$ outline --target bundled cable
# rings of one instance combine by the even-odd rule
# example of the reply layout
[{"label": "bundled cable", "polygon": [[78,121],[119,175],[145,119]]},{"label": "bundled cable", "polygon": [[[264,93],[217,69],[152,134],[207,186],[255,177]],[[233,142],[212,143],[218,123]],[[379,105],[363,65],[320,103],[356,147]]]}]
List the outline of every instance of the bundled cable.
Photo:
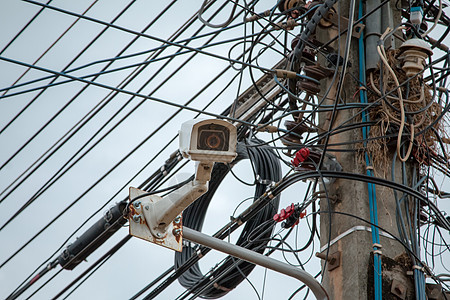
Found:
[{"label": "bundled cable", "polygon": [[[198,263],[194,265],[178,279],[180,284],[194,293],[201,291],[200,296],[207,299],[215,299],[223,296],[240,284],[253,269],[255,265],[245,262],[236,263],[236,259],[228,256],[225,261],[206,278],[201,271]],[[267,147],[262,146],[245,148],[244,144],[238,144],[238,157],[235,163],[243,159],[250,159],[254,165],[257,178],[261,179],[256,183],[255,194],[255,199],[259,198],[265,191],[268,184],[280,180],[281,176],[281,168],[280,163],[275,153]],[[260,253],[264,251],[267,240],[272,234],[273,222],[268,222],[261,229],[261,224],[268,220],[270,220],[277,211],[279,202],[279,197],[275,197],[272,201],[253,218],[247,222],[236,244],[241,245],[246,244],[246,248],[252,249]],[[215,164],[210,182],[209,191],[185,210],[183,214],[183,225],[196,230],[201,230],[210,202],[213,197],[215,192],[229,171],[229,167],[223,164]],[[196,249],[188,244],[183,246],[183,252],[175,254],[175,268],[179,267],[195,253]],[[247,243],[247,240],[256,228],[265,234],[259,238],[265,242]],[[250,145],[257,145],[262,143],[259,140],[252,140]],[[220,280],[214,280],[220,275]]]}]

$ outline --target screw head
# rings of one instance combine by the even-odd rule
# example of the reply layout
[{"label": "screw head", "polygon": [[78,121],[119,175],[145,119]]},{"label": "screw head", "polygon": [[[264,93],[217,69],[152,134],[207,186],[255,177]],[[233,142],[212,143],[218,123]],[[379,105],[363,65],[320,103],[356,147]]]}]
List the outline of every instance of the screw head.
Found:
[{"label": "screw head", "polygon": [[173,233],[175,236],[179,236],[181,233],[181,229],[175,229],[174,228]]},{"label": "screw head", "polygon": [[133,217],[133,221],[137,223],[141,222],[140,221],[140,217],[141,219],[140,215],[134,215]]},{"label": "screw head", "polygon": [[140,201],[135,201],[133,204],[135,208],[139,208],[139,207],[141,203]]},{"label": "screw head", "polygon": [[181,221],[181,217],[179,216],[175,218],[173,222],[176,224],[179,224]]},{"label": "screw head", "polygon": [[156,236],[159,238],[163,237],[162,236],[162,234],[158,232],[157,234],[156,232]]},{"label": "screw head", "polygon": [[146,210],[149,210],[149,206],[147,204],[145,207]]}]

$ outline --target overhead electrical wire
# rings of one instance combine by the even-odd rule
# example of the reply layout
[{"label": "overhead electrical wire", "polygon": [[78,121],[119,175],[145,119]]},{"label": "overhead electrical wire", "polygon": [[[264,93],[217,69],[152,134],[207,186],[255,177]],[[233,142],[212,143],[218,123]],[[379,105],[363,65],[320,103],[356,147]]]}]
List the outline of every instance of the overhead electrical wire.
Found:
[{"label": "overhead electrical wire", "polygon": [[[38,63],[58,42],[75,26],[80,19],[81,18],[78,18],[72,22],[55,40],[36,60],[32,63],[34,65]],[[14,83],[10,85],[13,86],[21,80],[21,79],[32,69],[28,68],[16,79]],[[89,11],[98,1],[99,0],[95,0],[83,11],[82,15],[86,15]],[[7,90],[3,92],[3,96],[9,91]],[[4,130],[3,128],[2,131]]]},{"label": "overhead electrical wire", "polygon": [[[64,253],[42,270],[40,273],[27,283],[23,282],[22,287],[16,289],[10,296],[13,300],[27,289],[46,273],[57,265],[59,261],[63,268],[74,268],[73,264],[77,265],[83,259],[77,258],[81,255],[87,256],[90,250],[86,248],[91,245],[98,247],[98,243],[102,243],[107,239],[97,240],[113,228],[110,226],[105,228],[103,232],[86,246],[81,248],[77,246],[71,250],[77,252],[76,255],[67,259]],[[175,153],[168,159],[163,167],[159,169],[138,187],[147,190],[154,188],[157,188],[161,183],[162,179],[175,167],[179,160],[179,156]],[[49,261],[50,261],[53,256],[57,254],[72,236],[94,216],[117,196],[123,188],[122,188],[99,209],[95,212],[74,232],[68,238],[48,259],[36,269],[39,269]],[[126,198],[116,206],[126,210],[124,205]],[[155,158],[153,158],[149,163],[140,170],[134,177],[135,177],[147,167]],[[119,218],[116,222],[123,224],[126,222]],[[133,178],[124,185],[124,187],[128,186]],[[92,238],[92,233],[86,236],[88,239]],[[51,278],[53,279],[60,273],[61,270]],[[122,216],[122,212],[120,209],[116,214],[118,213]],[[32,275],[30,275],[25,281],[29,280]],[[43,286],[51,280],[50,278]],[[162,177],[158,176],[160,174],[164,175]],[[150,181],[152,185],[148,185]],[[68,250],[71,246],[71,245],[68,246]],[[158,192],[157,190],[152,193]]]},{"label": "overhead electrical wire", "polygon": [[[0,170],[4,168],[18,153],[22,150],[38,135],[60,114],[76,99],[78,95],[82,93],[88,86],[88,85],[79,91],[79,93],[68,102],[42,127],[25,143],[11,156],[0,166]],[[70,63],[63,68],[62,72],[67,73],[69,67],[79,59],[81,55],[87,51],[103,34],[107,31],[108,27],[105,27],[101,32],[96,35],[96,37],[89,42],[78,55],[73,58]],[[24,112],[46,89],[49,85],[49,84],[29,102],[7,125],[8,126]],[[131,6],[136,0],[133,0],[110,22],[113,23],[119,19]],[[143,33],[162,16],[161,12],[157,17],[152,20],[142,31]],[[126,51],[137,39],[137,36],[125,47],[117,54],[120,55]],[[107,70],[112,63],[112,61],[101,70],[103,71]],[[165,8],[164,12],[174,4],[174,0]],[[58,77],[56,75],[53,80],[49,83],[51,84],[56,81]],[[6,129],[6,125],[0,132],[0,134]],[[104,101],[103,99],[98,105]],[[96,78],[91,79],[95,80]]]},{"label": "overhead electrical wire", "polygon": [[[377,85],[367,85],[363,77],[358,78],[348,72],[350,55],[351,35],[347,34],[344,52],[339,47],[334,54],[329,46],[333,42],[341,43],[346,32],[353,32],[353,27],[386,5],[388,1],[384,1],[363,15],[361,8],[355,22],[356,2],[351,0],[348,28],[344,29],[338,21],[338,35],[325,43],[313,44],[310,38],[320,20],[337,1],[329,0],[313,7],[299,6],[302,15],[289,23],[274,23],[286,14],[290,19],[295,7],[276,13],[278,2],[266,12],[259,14],[254,13],[257,1],[241,4],[237,1],[225,2],[210,14],[209,20],[201,20],[205,8],[214,7],[215,1],[205,1],[200,8],[198,18],[194,15],[167,40],[145,32],[148,27],[140,32],[114,23],[128,6],[110,23],[81,13],[32,0],[22,0],[40,9],[2,51],[0,59],[13,66],[52,74],[33,78],[25,83],[21,75],[12,86],[3,88],[4,101],[32,91],[38,92],[33,101],[45,97],[44,92],[67,83],[80,83],[85,86],[0,167],[9,166],[60,114],[90,86],[109,91],[109,95],[102,100],[2,191],[0,202],[12,197],[26,184],[32,181],[32,173],[48,166],[52,156],[63,151],[63,145],[74,140],[80,130],[106,109],[107,104],[120,95],[130,96],[127,103],[118,110],[42,185],[9,218],[0,230],[4,228],[46,192],[55,189],[57,183],[91,151],[100,149],[101,141],[132,115],[143,104],[151,100],[177,109],[133,149],[67,206],[51,221],[0,265],[2,269],[37,237],[50,229],[51,225],[89,193],[126,160],[134,157],[138,149],[154,140],[154,136],[176,122],[175,117],[187,111],[222,119],[238,124],[239,159],[230,165],[215,164],[209,192],[184,211],[184,225],[201,231],[209,203],[224,177],[242,157],[250,157],[255,189],[254,202],[213,236],[224,239],[243,225],[244,229],[237,243],[266,255],[279,251],[287,263],[291,263],[290,254],[299,267],[310,261],[318,235],[316,218],[318,214],[328,214],[328,237],[324,237],[327,258],[331,247],[332,214],[339,214],[357,219],[371,226],[374,255],[374,285],[375,299],[382,299],[382,279],[381,256],[378,252],[381,232],[390,234],[405,249],[413,264],[415,292],[418,299],[425,299],[425,274],[430,276],[444,288],[448,288],[440,276],[433,273],[435,263],[450,251],[448,244],[439,227],[450,231],[450,221],[433,200],[437,194],[445,197],[446,193],[435,184],[430,188],[431,171],[439,172],[447,178],[450,174],[446,149],[448,140],[439,134],[447,129],[440,127],[450,107],[446,79],[450,57],[446,54],[427,63],[417,75],[397,81],[395,88],[386,88],[386,76],[380,76]],[[28,63],[2,54],[45,10],[75,18],[74,27],[78,20],[105,27],[62,71]],[[183,253],[175,255],[175,263],[131,298],[138,299],[149,289],[154,288],[144,299],[153,299],[177,280],[187,289],[176,299],[220,298],[247,279],[259,299],[260,293],[248,276],[255,266],[228,256],[204,275],[197,263],[210,249],[185,243]],[[199,53],[229,64],[184,104],[152,95]],[[304,245],[297,246],[298,231],[295,237],[295,247],[288,240],[294,230],[287,227],[272,233],[277,223],[271,219],[277,211],[278,198],[288,187],[306,180],[311,182],[303,200],[295,206],[297,213],[312,208],[308,218],[307,238]],[[438,104],[429,122],[422,126],[418,123],[407,132],[386,131],[376,136],[367,130],[381,126],[373,112],[385,106],[398,115],[404,106],[395,104],[398,98],[404,96],[405,107],[409,103],[413,84],[417,79],[430,85],[422,89],[422,98],[429,97],[424,106],[405,110],[401,116],[408,122]],[[333,211],[331,203],[334,199],[325,183],[334,178],[367,183],[370,220],[344,212]],[[374,176],[370,168],[374,162],[368,144],[398,138],[397,156],[416,160],[412,174],[407,174],[405,162],[400,163],[402,182]],[[75,68],[71,67],[77,60],[107,29],[128,34],[134,39],[117,56],[89,62]],[[320,81],[304,73],[304,46],[329,63],[331,85],[319,94],[308,94],[297,87],[297,82],[304,80],[316,84]],[[61,249],[87,222],[116,197],[145,170],[152,167],[157,158],[176,140],[176,135],[164,146],[158,144],[159,151],[105,203],[94,213],[45,261],[11,294],[25,292],[33,275],[42,276],[57,265],[54,258]],[[440,44],[448,33],[433,42],[427,33],[449,22],[440,0],[437,4],[426,1],[425,16],[436,16],[430,30],[408,23],[402,23],[408,31],[400,31],[399,38],[423,37],[434,47],[446,48]],[[393,189],[397,207],[395,222],[399,231],[398,236],[378,226],[376,186]],[[367,175],[328,170],[326,164],[332,153],[364,151],[364,160],[368,167]],[[162,186],[172,175],[184,170],[184,164],[176,169],[180,158],[175,151],[162,169],[158,169],[140,185],[152,194],[166,190]],[[127,235],[123,244],[115,246],[60,291],[54,298],[71,296],[83,286],[91,276],[106,266],[106,261],[131,237]],[[153,82],[160,78],[165,65],[152,73],[147,81],[137,89],[129,89],[147,67],[159,62],[170,63],[178,56],[193,53],[158,85]],[[261,100],[260,110],[243,119],[235,112],[248,98],[239,97],[246,72],[252,85],[251,92]],[[318,158],[307,161],[313,169],[296,168],[290,160],[297,151],[306,147],[311,149]],[[200,110],[193,105],[215,83],[224,78],[227,82],[221,91]],[[160,42],[161,46],[148,50],[124,53],[138,38]],[[233,88],[236,84],[234,104],[221,113],[212,112],[220,99]],[[282,67],[293,73],[288,75],[268,66],[264,59],[270,53],[287,61]],[[342,85],[350,79],[360,86],[353,98],[359,94],[362,103],[353,103]],[[293,34],[285,29],[292,22],[298,24],[299,38],[290,55],[286,45]],[[278,90],[271,96],[264,90],[266,83],[257,81],[256,73],[267,74]],[[119,74],[130,73],[118,86],[100,82],[113,72]],[[349,141],[336,141],[332,138],[342,133],[362,130],[362,136]],[[244,35],[213,42],[214,38],[238,28],[244,28]],[[204,49],[226,44],[231,47],[228,57]],[[224,24],[213,25],[222,8],[232,9]],[[189,38],[183,38],[181,33],[195,23],[204,23]],[[26,297],[33,297],[56,278],[64,267]],[[317,115],[329,113],[327,128],[320,127]],[[389,68],[388,51],[379,46],[385,69]],[[282,122],[293,117],[297,125],[284,130]],[[173,1],[156,16],[154,22],[178,3]],[[339,112],[353,111],[352,115],[343,120],[335,118]],[[9,128],[29,106],[26,106],[2,131]],[[133,109],[127,107],[135,97],[142,99]],[[150,56],[140,62],[126,62],[145,54]],[[243,49],[235,59],[230,54],[241,45]],[[102,71],[81,72],[104,64]],[[189,43],[206,38],[202,45],[194,47]],[[280,169],[280,161],[289,169],[283,176]],[[144,95],[144,88],[151,83],[154,90]],[[365,75],[364,57],[359,66],[361,74]],[[342,10],[339,2],[336,12],[340,21]],[[404,16],[409,17],[411,6],[403,9]],[[425,248],[425,264],[421,259],[421,247]],[[316,200],[321,200],[322,211],[316,209]],[[205,25],[221,29],[207,32]],[[269,138],[263,138],[268,127],[271,134]],[[245,22],[235,22],[243,13]],[[338,55],[333,64],[329,54]],[[300,134],[295,129],[310,128]],[[112,64],[120,61],[125,64],[118,67]],[[47,84],[36,86],[38,82],[48,80]],[[166,48],[174,53],[162,55]],[[86,245],[80,253],[91,251]],[[113,125],[120,113],[125,115]],[[393,78],[400,77],[390,68]],[[237,71],[231,79],[228,71]],[[291,294],[291,298],[300,291],[301,287]],[[271,174],[269,181],[262,173]],[[280,35],[271,34],[281,28]],[[80,258],[81,254],[72,259],[73,263]],[[234,174],[241,183],[246,182]],[[422,79],[428,71],[431,75]],[[334,85],[334,93],[328,96]],[[422,146],[423,154],[417,152]],[[301,259],[307,253],[309,258]]]},{"label": "overhead electrical wire", "polygon": [[[134,108],[136,109],[139,105]],[[150,23],[150,24],[151,25],[153,22]],[[158,89],[153,90],[155,91]],[[144,102],[139,103],[141,104]],[[149,27],[148,25],[147,28]],[[156,73],[158,73],[157,71]],[[153,76],[152,78],[154,78]],[[129,80],[128,82],[130,82]],[[99,111],[98,109],[97,111]],[[131,43],[130,42],[130,44],[131,44]],[[186,60],[186,62],[187,62],[187,61]],[[161,85],[160,84],[160,86],[161,86]],[[100,107],[100,109],[101,109],[101,108]],[[117,125],[116,124],[116,126],[117,126]]]},{"label": "overhead electrical wire", "polygon": [[[87,150],[72,163],[67,167],[66,165],[72,160],[79,154],[80,150],[87,146],[92,139],[98,133],[121,111],[121,109],[107,122],[97,131],[97,133],[82,146],[79,151],[74,154],[52,178],[44,185],[44,189],[39,191],[28,200],[26,204],[19,209],[0,229],[1,230],[21,212],[32,202],[41,194],[53,183],[61,177],[68,170],[72,167],[85,155],[101,141],[105,137],[111,132],[123,121],[141,105],[146,101],[142,101],[137,105],[130,111],[117,123],[110,129]],[[6,194],[0,201],[1,202],[7,197],[38,168],[35,168],[17,185]],[[177,112],[167,119],[167,120],[163,125],[168,123],[172,119],[182,110],[180,108]],[[153,90],[150,94],[151,95],[157,91],[165,82],[164,80],[162,83],[155,88]],[[187,105],[193,101],[196,97],[192,97],[185,105]],[[197,54],[194,53],[191,57],[184,62],[185,64]],[[176,70],[167,77],[169,78],[175,74],[179,70]],[[211,81],[211,83],[215,81],[223,72],[222,72]],[[153,134],[159,131],[163,126],[160,126]],[[59,175],[58,174],[62,171],[62,168],[65,168],[65,171]],[[122,108],[126,105],[133,99],[131,98]],[[154,78],[154,75],[147,83]],[[58,175],[55,180],[53,180],[57,174]],[[159,70],[155,73],[158,74]]]},{"label": "overhead electrical wire", "polygon": [[[104,102],[104,104],[97,109],[94,113],[94,114],[90,116],[88,120],[89,120],[97,113],[102,109],[105,107],[106,103],[110,101],[111,100],[113,96],[110,96],[109,100],[105,103],[106,98],[105,98],[99,103]],[[146,26],[141,32],[145,32],[162,14],[161,12],[157,17]],[[128,78],[121,83],[123,84],[128,84],[131,82],[132,78],[136,77],[138,73],[134,73],[133,77],[128,76]],[[128,46],[123,49],[119,54],[122,53],[137,40],[138,37],[135,37],[129,44],[128,42]],[[184,31],[179,29],[177,34],[176,32],[170,39],[174,39],[178,36]],[[175,2],[173,1],[162,11],[164,12]],[[77,128],[81,128],[85,123],[86,125],[86,120],[82,125]],[[154,57],[158,55],[158,53],[155,54]],[[162,52],[165,49],[161,49]],[[82,90],[78,93],[80,93],[84,90]],[[5,189],[2,193],[2,195],[5,191]],[[114,96],[117,95],[116,93]],[[68,139],[64,140],[67,141]],[[50,151],[49,149],[47,152]],[[186,25],[185,28],[187,28]],[[192,21],[192,16],[191,19]],[[141,71],[143,70],[142,68]]]},{"label": "overhead electrical wire", "polygon": [[[110,173],[116,167],[127,158],[125,157],[112,169],[110,170],[104,175],[93,185],[66,208],[63,213],[65,212],[73,205],[85,195],[91,189]],[[170,118],[166,120],[166,122],[162,124],[154,131],[143,141],[133,150],[128,154],[128,156],[130,155],[143,144],[157,132],[166,124],[177,114],[182,111],[180,110],[179,110],[173,114]],[[52,220],[52,222],[47,225],[39,232],[38,231],[38,235],[46,228],[63,214],[59,214],[56,218]],[[24,246],[33,240],[33,239],[37,237],[37,235],[35,235],[32,239],[27,242]],[[1,265],[0,268],[8,261],[13,257],[11,257]],[[226,67],[221,73],[218,74],[224,74],[222,73],[230,67]],[[199,93],[191,99],[188,103],[194,99],[195,99],[195,97],[199,95]],[[23,249],[23,247],[22,246],[19,250],[19,251]],[[15,255],[19,252],[15,252],[14,256]],[[208,86],[206,84],[205,88]]]}]

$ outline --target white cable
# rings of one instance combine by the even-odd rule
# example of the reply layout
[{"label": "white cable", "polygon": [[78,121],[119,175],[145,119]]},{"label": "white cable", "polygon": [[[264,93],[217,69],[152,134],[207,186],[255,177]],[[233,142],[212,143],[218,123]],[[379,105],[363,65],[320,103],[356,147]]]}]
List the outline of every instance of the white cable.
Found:
[{"label": "white cable", "polygon": [[[403,162],[407,161],[409,157],[412,150],[414,138],[414,128],[413,124],[410,124],[411,137],[410,138],[408,149],[404,157],[403,158],[400,151],[401,149],[401,143],[402,135],[405,124],[405,113],[402,94],[399,82],[395,73],[387,61],[385,52],[381,45],[377,45],[377,51],[382,61],[385,65],[388,70],[391,74],[394,80],[398,90],[398,94],[400,111],[400,124],[399,131],[397,139],[397,152],[399,159]],[[380,38],[380,41],[384,41],[384,37],[392,31],[389,26]],[[404,28],[400,27],[396,30]]]},{"label": "white cable", "polygon": [[431,28],[429,29],[424,33],[420,36],[423,38],[429,34],[436,26],[442,14],[442,0],[439,0],[439,11],[437,17],[436,17],[434,22]]}]

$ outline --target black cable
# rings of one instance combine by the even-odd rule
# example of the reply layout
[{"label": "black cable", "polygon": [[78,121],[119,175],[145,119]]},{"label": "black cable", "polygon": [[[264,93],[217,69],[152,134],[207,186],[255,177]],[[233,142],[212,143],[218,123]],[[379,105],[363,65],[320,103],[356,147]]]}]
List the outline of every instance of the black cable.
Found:
[{"label": "black cable", "polygon": [[[97,232],[98,228],[96,229],[98,222],[92,226],[78,239],[74,243],[69,245],[65,251],[67,254],[62,253],[57,259],[47,265],[43,270],[53,268],[59,263],[64,269],[72,269],[76,266],[92,252],[96,249],[91,247],[98,247],[112,235],[111,229],[115,228],[118,229],[116,224],[122,225],[127,221],[124,219],[115,221],[111,226],[106,226],[103,232],[94,235],[88,232]],[[153,187],[157,189],[157,183],[160,183],[161,179],[156,175],[160,173],[169,174],[170,172],[176,165],[179,160],[176,151],[170,157],[162,168],[160,168],[138,187],[143,189],[145,185],[149,183],[154,183]],[[53,257],[68,241],[79,230],[94,216],[119,194],[119,192],[124,189],[122,188],[101,207],[79,226],[59,248],[50,257],[47,261],[40,265],[37,269],[39,269]],[[39,279],[43,276],[42,271],[27,283],[24,283],[33,275],[31,275],[11,294],[19,295],[27,289]],[[119,207],[119,212],[121,215],[126,213],[126,208],[122,205],[127,199],[117,204],[116,207]],[[124,187],[130,185],[128,184],[156,158],[154,156],[148,164],[143,167],[133,178],[126,183]],[[83,236],[87,236],[88,239],[94,238],[91,242],[89,239],[89,244],[83,242]],[[59,274],[61,270],[41,287],[41,288]],[[161,153],[165,148],[164,146],[159,153]],[[20,290],[20,294],[16,291]],[[166,147],[171,143],[169,142]],[[117,212],[113,213],[117,215]]]},{"label": "black cable", "polygon": [[[266,148],[261,147],[257,148],[245,148],[239,151],[239,155],[247,156],[247,150],[249,151],[248,155],[255,165],[256,171],[260,178],[264,181],[278,181],[281,177],[281,173],[280,166],[273,154]],[[212,179],[210,183],[210,191],[186,209],[183,215],[183,225],[196,230],[201,230],[208,206],[213,196],[215,191],[224,177],[228,172],[228,167],[222,166],[223,170],[217,175],[218,179]],[[202,298],[214,299],[222,296],[226,294],[244,280],[247,275],[253,270],[254,265],[245,262],[239,264],[239,270],[234,268],[221,275],[224,279],[217,282],[215,286],[210,287],[201,293]],[[246,222],[246,224],[237,242],[238,246],[242,244],[246,241],[249,234],[258,226],[266,220],[271,219],[276,212],[276,208],[279,200],[276,197],[271,203],[273,204],[262,211],[254,218]],[[194,293],[203,287],[197,285],[195,289],[192,289],[195,284],[204,278],[200,270],[199,266],[196,264],[179,278],[180,284],[189,289]],[[175,262],[176,268],[182,265],[195,253],[196,249],[189,246],[185,246],[182,253],[176,253],[175,258]],[[208,277],[208,281],[219,275],[233,263],[233,259],[230,257]],[[265,192],[266,183],[257,183],[256,187],[255,196],[257,198]],[[262,246],[260,244],[251,245],[251,249]]]},{"label": "black cable", "polygon": [[[66,167],[65,165],[45,184],[45,188],[40,190],[34,195],[18,210],[9,218],[7,222],[3,224],[0,230],[6,226],[45,191],[72,167],[114,129],[133,112],[146,101],[144,100],[137,105],[114,126],[90,147],[82,156],[77,158],[70,166]],[[182,107],[173,114],[154,131],[149,136],[130,152],[109,171],[106,175],[108,174],[124,161],[128,157],[133,153],[177,115],[182,111]],[[230,67],[227,67],[221,72],[208,84],[189,100],[185,103],[188,105],[204,91],[208,88],[210,84],[219,78]],[[156,72],[138,92],[150,82],[166,65],[165,65]],[[51,182],[58,172],[62,171],[62,168],[66,168],[64,172],[59,175],[56,179]],[[156,87],[150,95],[159,89],[165,82],[164,80],[161,84]],[[14,189],[8,192],[0,201],[2,201],[14,191]],[[185,64],[197,54],[195,53],[183,63]],[[26,178],[22,180],[19,184],[23,183],[32,173],[29,173]],[[206,43],[208,43],[218,35],[213,35]],[[168,78],[170,78],[180,69],[176,69]],[[134,98],[132,97],[122,108],[124,108]],[[69,161],[73,159],[80,152],[76,152]],[[108,121],[97,133],[98,133],[107,125]],[[91,141],[89,140],[79,151]],[[99,184],[98,180],[94,185]],[[19,187],[17,184],[15,188]],[[103,176],[100,180],[104,178]]]},{"label": "black cable", "polygon": [[[0,52],[0,56],[1,55],[16,41],[16,39],[28,28],[45,9],[45,7],[43,7],[30,19],[29,20],[22,28],[3,48]],[[46,5],[50,4],[53,0],[48,0],[50,1],[47,1]],[[0,133],[1,135],[1,131]]]},{"label": "black cable", "polygon": [[[131,181],[147,167],[158,155],[164,151],[166,147],[171,143],[169,142],[166,146],[161,149],[159,153],[150,160],[147,164],[142,167],[140,171],[136,174],[121,188],[103,205],[81,224],[62,244],[56,251],[29,276],[21,283],[17,289],[13,291],[12,295],[23,286],[27,284],[33,283],[42,276],[35,276],[35,279],[30,280],[30,282],[26,283],[33,275],[36,272],[61,250],[66,243],[90,220],[98,213],[120,193],[123,189],[129,185]],[[155,179],[156,175],[162,172],[166,172],[168,174],[175,165],[179,161],[175,152],[166,162],[164,166],[160,168],[141,184],[138,188],[143,188],[146,190],[149,190],[143,187],[150,182],[159,182],[158,179]],[[58,262],[58,259],[48,264],[46,268],[49,268],[50,266],[55,267]],[[73,256],[68,263],[71,264],[73,260],[77,259],[77,256]],[[9,261],[16,253],[3,263],[1,267]],[[122,200],[126,201],[127,199]]]},{"label": "black cable", "polygon": [[[12,155],[0,166],[0,170],[2,169],[15,157],[38,135],[70,105],[89,85],[87,85],[79,91],[76,96],[71,98],[59,111],[55,114],[35,133]],[[81,56],[85,52],[107,31],[108,27],[106,27],[99,33],[62,69],[62,73],[63,72],[67,71],[69,67],[77,61]],[[14,118],[10,120],[7,124],[0,132],[0,134],[12,123],[36,100],[47,90],[45,88],[41,91],[29,102],[26,105]],[[112,23],[116,22],[134,3],[137,0],[132,0],[123,10],[119,12],[115,18],[110,22]],[[167,7],[152,21],[149,24],[142,32],[143,32],[147,29],[162,16],[162,13],[172,5],[175,1],[175,0]],[[128,45],[121,50],[118,55],[120,55],[126,51],[137,39],[136,37],[132,42],[128,43]],[[110,63],[103,67],[102,71],[106,70],[113,62],[112,60]],[[56,77],[50,82],[50,84],[54,82],[58,79],[58,76],[54,76]],[[95,80],[99,75],[92,79]]]},{"label": "black cable", "polygon": [[[96,261],[92,264],[76,278],[51,299],[55,300],[61,296],[69,289],[80,280],[84,277],[92,270],[98,266],[100,265],[100,266],[116,253],[122,246],[130,240],[132,236],[131,235],[127,235],[120,241]],[[93,272],[88,276],[90,276],[95,272]],[[75,289],[70,292],[72,293]]]},{"label": "black cable", "polygon": [[142,289],[140,291],[130,298],[130,300],[134,300],[136,299],[146,291],[153,286],[158,282],[168,275],[174,270],[174,266],[171,266],[164,272],[151,282]]},{"label": "black cable", "polygon": [[50,263],[37,274],[28,282],[21,287],[13,291],[6,299],[7,300],[11,300],[15,299],[25,292],[28,289],[38,280],[44,276],[47,273],[58,265],[58,260],[55,260]]},{"label": "black cable", "polygon": [[[146,299],[152,299],[155,297],[165,289],[178,278],[193,266],[198,268],[197,261],[211,250],[205,247],[200,247],[181,265],[179,265],[175,272],[168,277],[158,286],[146,296]],[[217,232],[214,236],[221,239],[225,238],[229,234],[238,228],[241,224],[245,224],[249,219],[253,217],[264,207],[271,201],[268,197],[263,197],[262,201],[259,201],[251,206],[252,209],[248,209],[242,213],[237,219],[235,219]],[[226,176],[221,172],[227,172],[228,168],[223,164],[222,170],[213,171],[212,178],[218,178],[219,181],[221,177]],[[184,217],[183,223],[186,227],[186,220]],[[210,191],[212,191],[213,186],[210,185]],[[221,165],[220,164],[216,164],[216,168]],[[199,203],[200,199],[193,204]],[[201,210],[201,207],[196,209]],[[219,182],[214,180],[213,182]],[[200,223],[197,220],[196,223]]]},{"label": "black cable", "polygon": [[162,189],[144,193],[137,196],[129,200],[128,207],[133,204],[133,202],[139,199],[152,195],[160,193],[169,191],[173,191],[180,188],[186,184],[193,180],[194,176],[193,174],[192,176],[185,180],[181,182],[176,184]]},{"label": "black cable", "polygon": [[74,12],[53,6],[45,4],[32,0],[22,0],[22,1],[39,6],[42,6],[47,8],[53,10],[69,15],[90,21],[96,23],[109,26],[114,29],[138,36],[144,37],[158,42],[166,43],[170,45],[184,49],[186,49],[219,59],[236,63],[270,72],[271,70],[266,68],[260,67],[243,62],[227,58],[217,54],[200,50],[199,49],[174,42],[171,42],[158,37],[143,33],[140,33],[130,29],[113,24],[97,19],[79,14]]},{"label": "black cable", "polygon": [[[291,294],[291,296],[287,299],[289,300],[293,299],[294,296],[306,287],[306,285],[303,285],[301,286]],[[320,270],[314,277],[314,278],[318,278],[322,273]]]},{"label": "black cable", "polygon": [[[87,146],[94,138],[98,134],[112,121],[114,117],[120,113],[123,109],[131,103],[134,97],[132,97],[106,122],[104,122],[102,126],[97,131],[63,166],[44,186],[48,185],[51,180],[55,177],[57,173],[61,172],[63,168],[66,168],[66,172],[79,160],[91,150],[103,139],[139,107],[145,103],[145,99],[140,102],[119,121],[106,133],[80,157],[68,167],[64,167],[67,164],[79,154],[83,148]],[[111,95],[109,95],[101,102],[105,102],[98,109],[61,144],[47,156],[48,157],[36,167],[10,191],[5,196],[0,199],[0,203],[6,199],[12,192],[30,176],[52,155],[66,142],[77,133],[80,129],[109,103],[113,98],[120,93],[116,92]],[[154,73],[137,91],[139,93],[168,65],[165,64],[156,71]],[[125,87],[129,84],[144,70],[146,66],[144,66],[130,78],[118,85],[118,87]],[[39,195],[43,192],[39,191],[33,197],[29,199],[25,205],[27,206],[36,199],[37,195]],[[157,91],[167,81],[165,80],[157,86],[149,95],[151,95]],[[72,99],[75,99],[90,85],[88,84],[76,94]],[[157,19],[157,18],[148,24],[142,32],[145,32]],[[124,51],[136,41],[137,37],[126,46],[121,53]],[[182,68],[178,68],[170,74],[167,79],[177,73]],[[197,54],[194,54],[181,65],[183,65],[187,63]],[[171,39],[174,39],[184,32],[184,30],[180,30],[180,32]],[[185,105],[189,105],[196,97],[192,97]],[[208,44],[213,38],[217,37],[217,33],[205,43]],[[165,50],[163,49],[154,55],[154,58]],[[172,119],[174,116],[173,114],[166,122]],[[202,27],[192,36],[199,33]],[[175,115],[181,111],[180,108]],[[22,211],[24,207],[23,207],[18,211]],[[166,62],[169,63],[173,58]],[[216,79],[221,75],[219,75],[214,78]],[[189,27],[192,23],[188,23]],[[103,101],[108,98],[110,98],[106,101]],[[59,178],[63,175],[61,174],[58,178]],[[208,85],[204,89],[200,90],[203,91]]]}]

